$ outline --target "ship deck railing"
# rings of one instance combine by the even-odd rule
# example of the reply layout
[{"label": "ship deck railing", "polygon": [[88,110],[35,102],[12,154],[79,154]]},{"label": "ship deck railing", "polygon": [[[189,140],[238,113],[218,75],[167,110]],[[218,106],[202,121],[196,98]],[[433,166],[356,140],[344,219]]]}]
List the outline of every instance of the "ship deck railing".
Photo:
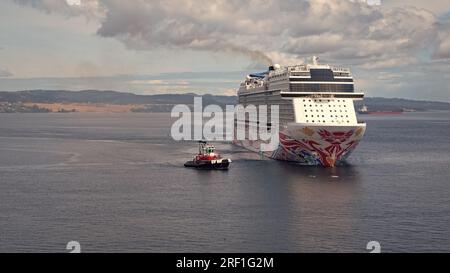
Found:
[{"label": "ship deck railing", "polygon": [[280,92],[281,97],[284,98],[301,98],[305,97],[312,98],[350,98],[356,100],[362,100],[364,97],[364,93],[344,92],[293,92],[287,91],[289,92]]}]

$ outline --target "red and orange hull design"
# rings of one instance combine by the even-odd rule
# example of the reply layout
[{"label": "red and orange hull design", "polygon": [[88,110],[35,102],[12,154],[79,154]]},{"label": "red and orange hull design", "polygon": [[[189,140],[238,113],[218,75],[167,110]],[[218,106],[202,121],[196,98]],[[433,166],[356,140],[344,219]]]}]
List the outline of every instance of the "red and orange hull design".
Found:
[{"label": "red and orange hull design", "polygon": [[[271,152],[265,152],[264,154],[272,159],[296,162],[303,165],[320,165],[326,167],[333,167],[346,160],[360,142],[365,132],[366,126],[363,122],[353,126],[336,126],[291,124],[279,133],[279,143],[278,148]],[[237,141],[236,143],[250,150],[259,151],[260,141],[247,141]]]}]

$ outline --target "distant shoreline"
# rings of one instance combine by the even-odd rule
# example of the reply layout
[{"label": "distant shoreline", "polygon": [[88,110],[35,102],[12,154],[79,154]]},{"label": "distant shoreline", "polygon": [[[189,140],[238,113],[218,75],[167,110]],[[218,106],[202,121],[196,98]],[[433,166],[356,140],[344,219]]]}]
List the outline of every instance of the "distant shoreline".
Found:
[{"label": "distant shoreline", "polygon": [[[198,95],[193,93],[175,94],[140,95],[129,93],[110,91],[86,90],[82,91],[50,90],[28,90],[30,91],[0,92],[0,113],[47,113],[51,112],[62,113],[73,112],[106,113],[149,112],[170,112],[175,105],[179,104],[192,105],[195,97],[201,96],[203,101],[203,106],[214,104],[223,107],[226,105],[235,105],[237,102],[237,96],[210,95],[212,94]],[[395,98],[375,98],[365,98],[364,101],[355,101],[355,106],[358,110],[363,104],[371,111],[397,111],[400,109],[405,109],[412,112],[437,111],[450,111],[450,103],[444,102],[423,101]]]},{"label": "distant shoreline", "polygon": [[140,105],[126,104],[122,105],[118,104],[104,104],[98,103],[94,104],[84,103],[25,103],[23,104],[30,107],[35,106],[39,108],[46,109],[53,113],[81,112],[82,113],[121,113],[132,112],[133,109],[139,109]]}]

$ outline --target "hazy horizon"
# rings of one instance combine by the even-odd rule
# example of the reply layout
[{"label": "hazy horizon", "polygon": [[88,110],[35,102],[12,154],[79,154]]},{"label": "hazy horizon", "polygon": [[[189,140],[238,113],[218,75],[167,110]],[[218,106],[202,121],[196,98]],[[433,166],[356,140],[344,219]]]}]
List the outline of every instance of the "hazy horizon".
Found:
[{"label": "hazy horizon", "polygon": [[[59,91],[66,92],[83,92],[87,91],[104,92],[115,92],[125,94],[131,94],[141,96],[149,96],[172,95],[188,95],[190,94],[200,96],[207,95],[216,96],[237,97],[237,94],[223,94],[205,93],[201,94],[194,91],[175,93],[177,92],[169,93],[159,93],[157,92],[149,94],[141,94],[137,92],[129,91],[112,90],[104,89],[105,90],[97,89],[89,89],[71,90],[63,89],[65,90],[59,89],[29,89],[27,90],[15,90],[11,91],[5,90],[0,90],[0,92],[31,92],[40,91],[61,92]],[[398,99],[402,100],[430,102],[445,103],[450,103],[450,101],[427,100],[421,99],[413,99],[398,97],[392,97],[370,96],[365,96],[365,98],[374,99]]]}]

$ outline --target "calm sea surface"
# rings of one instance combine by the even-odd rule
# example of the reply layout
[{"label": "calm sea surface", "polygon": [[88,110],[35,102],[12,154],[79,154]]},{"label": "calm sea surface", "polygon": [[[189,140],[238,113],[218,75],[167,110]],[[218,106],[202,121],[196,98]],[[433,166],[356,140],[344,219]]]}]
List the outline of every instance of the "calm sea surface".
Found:
[{"label": "calm sea surface", "polygon": [[230,144],[217,144],[217,149],[234,160],[229,171],[200,171],[184,168],[182,164],[198,150],[195,143],[175,142],[168,136],[171,124],[169,114],[0,114],[0,252],[66,252],[67,241],[79,241],[83,252],[348,252],[368,252],[365,245],[370,241],[379,241],[383,252],[407,252],[450,251],[450,112],[438,113],[410,113],[397,116],[363,117],[368,123],[366,136],[349,160],[349,165],[330,169],[307,167],[267,159],[261,161],[257,155]]}]

